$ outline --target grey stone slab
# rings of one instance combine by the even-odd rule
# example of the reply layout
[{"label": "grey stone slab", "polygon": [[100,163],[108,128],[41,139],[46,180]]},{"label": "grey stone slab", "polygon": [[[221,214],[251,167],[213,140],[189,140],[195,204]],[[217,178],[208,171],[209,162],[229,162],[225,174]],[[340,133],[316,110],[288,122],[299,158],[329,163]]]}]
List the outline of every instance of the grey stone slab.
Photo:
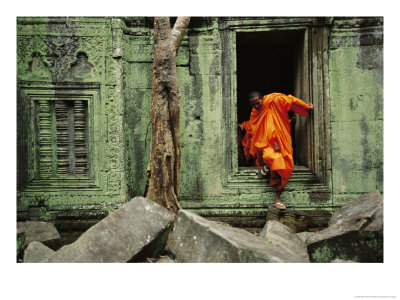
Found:
[{"label": "grey stone slab", "polygon": [[329,227],[323,230],[314,233],[305,237],[305,241],[311,262],[329,262],[337,258],[347,260],[351,260],[359,262],[383,262],[383,199],[378,191],[373,191],[351,201],[337,210],[332,216],[329,222]]},{"label": "grey stone slab", "polygon": [[179,210],[177,221],[173,232],[169,249],[173,254],[178,262],[197,262],[201,263],[206,262],[274,262],[300,262],[298,256],[283,252],[281,248],[271,244],[257,236],[244,230],[232,227],[226,224],[222,224],[207,220],[189,211]]},{"label": "grey stone slab", "polygon": [[302,232],[296,233],[296,234],[301,241],[303,241],[303,243],[306,243],[306,240],[311,236],[316,233],[313,232],[309,232],[305,231],[306,232]]},{"label": "grey stone slab", "polygon": [[340,235],[352,231],[362,230],[365,231],[376,231],[383,234],[383,200],[378,190],[365,194],[358,198],[351,201],[337,210],[332,216],[329,222],[329,226],[325,229],[308,236],[305,241],[307,245],[314,243]]},{"label": "grey stone slab", "polygon": [[142,197],[136,197],[105,218],[82,234],[74,243],[64,246],[44,261],[47,262],[126,262],[134,260],[139,257],[153,257],[163,250],[168,236],[168,233],[176,215],[154,202]]},{"label": "grey stone slab", "polygon": [[370,230],[378,231],[383,229],[383,199],[377,190],[363,195],[351,201],[334,212],[329,222],[329,226],[336,225],[341,225],[344,230],[357,230],[362,229],[368,226],[371,226]]},{"label": "grey stone slab", "polygon": [[267,222],[260,234],[259,237],[267,241],[280,248],[282,252],[288,253],[290,255],[297,256],[299,262],[309,262],[309,258],[306,245],[297,235],[290,230],[290,228],[279,222],[272,220]]},{"label": "grey stone slab", "polygon": [[34,241],[41,242],[49,246],[50,244],[59,242],[61,241],[60,236],[56,228],[53,223],[49,222],[37,221],[26,221],[22,222],[17,222],[17,233],[24,232],[25,234],[25,239],[24,248],[30,243]]},{"label": "grey stone slab", "polygon": [[32,241],[25,250],[24,255],[24,263],[37,263],[41,262],[54,253],[55,251],[51,249],[40,242]]},{"label": "grey stone slab", "polygon": [[379,263],[383,263],[383,237],[379,232],[355,230],[331,237],[331,238],[322,240],[308,245],[307,247],[311,262],[317,262],[328,263],[335,259],[350,260],[358,262]]}]

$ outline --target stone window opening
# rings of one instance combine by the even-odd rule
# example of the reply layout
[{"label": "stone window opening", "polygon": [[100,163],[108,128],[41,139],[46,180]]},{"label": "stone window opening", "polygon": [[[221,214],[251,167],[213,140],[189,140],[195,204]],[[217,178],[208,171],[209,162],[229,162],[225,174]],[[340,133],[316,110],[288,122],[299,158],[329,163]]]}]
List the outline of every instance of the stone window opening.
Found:
[{"label": "stone window opening", "polygon": [[71,100],[36,100],[34,105],[35,115],[35,124],[36,138],[38,153],[38,179],[57,178],[68,176],[88,176],[88,141],[87,118],[87,101]]},{"label": "stone window opening", "polygon": [[97,171],[103,147],[97,147],[104,140],[100,126],[101,122],[95,112],[101,111],[101,100],[98,86],[93,84],[81,85],[69,84],[54,86],[24,83],[18,86],[18,129],[17,134],[18,142],[17,155],[19,159],[17,165],[17,185],[19,191],[55,191],[79,189],[99,190],[104,186],[104,180],[101,173]]}]

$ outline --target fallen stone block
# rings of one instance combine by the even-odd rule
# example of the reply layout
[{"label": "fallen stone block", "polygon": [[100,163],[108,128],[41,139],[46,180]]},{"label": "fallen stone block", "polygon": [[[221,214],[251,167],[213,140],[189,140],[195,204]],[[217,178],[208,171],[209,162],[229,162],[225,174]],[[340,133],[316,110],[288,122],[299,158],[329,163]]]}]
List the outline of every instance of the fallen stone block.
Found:
[{"label": "fallen stone block", "polygon": [[24,255],[24,263],[37,263],[41,262],[54,253],[55,251],[51,249],[40,242],[32,241],[25,250]]},{"label": "fallen stone block", "polygon": [[377,190],[370,193],[363,195],[338,209],[332,216],[329,222],[329,227],[323,230],[304,236],[311,262],[328,262],[336,258],[352,260],[359,262],[383,262],[383,199]]},{"label": "fallen stone block", "polygon": [[371,231],[363,231],[350,231],[327,239],[312,243],[307,246],[308,251],[311,262],[329,262],[335,259],[350,260],[357,262],[364,262],[375,263],[383,262],[383,237],[380,233]]},{"label": "fallen stone block", "polygon": [[286,252],[282,252],[282,249],[245,230],[232,227],[228,225],[207,220],[189,211],[179,210],[178,216],[171,240],[171,244],[168,250],[175,256],[177,262],[245,262],[302,262],[297,255],[292,255]]},{"label": "fallen stone block", "polygon": [[267,241],[280,248],[282,252],[286,252],[290,255],[297,256],[299,262],[309,262],[309,258],[306,245],[299,237],[290,230],[290,228],[279,222],[275,221],[268,221],[261,232],[260,231],[259,237]]},{"label": "fallen stone block", "polygon": [[142,197],[136,197],[84,232],[74,243],[64,246],[43,261],[46,262],[121,262],[138,261],[147,257],[154,257],[164,250],[170,229],[176,215],[154,202]]},{"label": "fallen stone block", "polygon": [[304,231],[306,232],[302,232],[296,233],[297,237],[299,237],[299,238],[302,242],[306,244],[307,239],[311,236],[315,234],[315,232],[310,232]]},{"label": "fallen stone block", "polygon": [[53,223],[49,222],[37,221],[26,221],[22,222],[17,222],[17,233],[24,232],[25,236],[24,248],[29,244],[34,241],[40,242],[51,248],[56,247],[61,243],[61,239],[59,234]]},{"label": "fallen stone block", "polygon": [[331,226],[338,225],[342,226],[344,231],[349,230],[355,230],[378,231],[383,231],[383,199],[377,190],[363,195],[353,200],[335,211],[330,220],[328,225]]},{"label": "fallen stone block", "polygon": [[381,233],[383,236],[383,200],[378,191],[376,191],[363,195],[338,209],[332,216],[329,222],[329,227],[320,231],[310,234],[304,234],[300,237],[305,237],[305,243],[310,244],[334,237],[347,232],[356,230],[371,231],[375,231]]}]

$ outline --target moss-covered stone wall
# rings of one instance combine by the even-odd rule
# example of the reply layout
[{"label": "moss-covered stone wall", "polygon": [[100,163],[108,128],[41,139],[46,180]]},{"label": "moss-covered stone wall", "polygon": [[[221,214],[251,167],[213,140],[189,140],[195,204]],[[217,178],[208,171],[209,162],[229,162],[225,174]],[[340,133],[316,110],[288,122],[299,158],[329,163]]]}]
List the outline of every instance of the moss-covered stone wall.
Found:
[{"label": "moss-covered stone wall", "polygon": [[24,219],[91,218],[101,218],[127,200],[124,165],[123,118],[124,107],[122,79],[123,73],[120,51],[122,47],[118,34],[118,21],[111,18],[78,18],[17,18],[17,128],[17,178],[18,183],[17,200],[18,218]]},{"label": "moss-covered stone wall", "polygon": [[333,21],[330,41],[329,42],[330,54],[329,69],[331,108],[332,158],[333,203],[338,206],[363,193],[369,192],[377,189],[383,194],[383,18],[338,18]]}]

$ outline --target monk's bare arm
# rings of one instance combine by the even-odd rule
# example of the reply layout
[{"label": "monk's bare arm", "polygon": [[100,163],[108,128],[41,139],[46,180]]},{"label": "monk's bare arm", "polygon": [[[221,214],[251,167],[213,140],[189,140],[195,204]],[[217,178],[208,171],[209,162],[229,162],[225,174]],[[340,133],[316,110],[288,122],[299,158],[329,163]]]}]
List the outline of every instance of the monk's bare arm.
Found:
[{"label": "monk's bare arm", "polygon": [[275,152],[281,152],[281,150],[279,145],[275,140],[273,146]]}]

